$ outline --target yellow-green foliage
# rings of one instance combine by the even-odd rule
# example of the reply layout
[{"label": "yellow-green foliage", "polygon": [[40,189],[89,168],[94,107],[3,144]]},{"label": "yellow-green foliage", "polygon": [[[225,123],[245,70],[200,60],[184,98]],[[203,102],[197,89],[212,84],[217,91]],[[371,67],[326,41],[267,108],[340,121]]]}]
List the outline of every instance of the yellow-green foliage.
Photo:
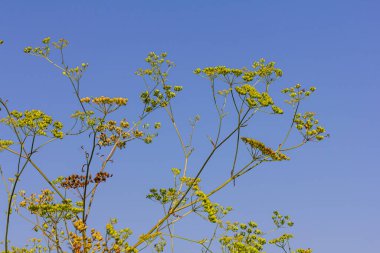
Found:
[{"label": "yellow-green foliage", "polygon": [[12,110],[7,117],[0,119],[0,122],[8,125],[13,128],[18,128],[27,136],[39,135],[40,136],[48,136],[49,133],[56,138],[62,139],[64,135],[62,131],[63,125],[60,121],[53,121],[52,117],[39,110],[27,110],[23,112],[20,112],[16,110]]}]

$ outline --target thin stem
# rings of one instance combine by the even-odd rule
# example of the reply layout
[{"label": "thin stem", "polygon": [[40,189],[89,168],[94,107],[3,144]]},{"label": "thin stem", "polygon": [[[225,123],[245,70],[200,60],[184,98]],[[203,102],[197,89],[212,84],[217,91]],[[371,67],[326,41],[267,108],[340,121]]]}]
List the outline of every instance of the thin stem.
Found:
[{"label": "thin stem", "polygon": [[290,135],[292,129],[294,124],[294,120],[298,111],[300,103],[300,101],[298,101],[293,115],[292,122],[286,135],[283,141],[279,146],[278,150],[282,149],[281,148],[285,143]]},{"label": "thin stem", "polygon": [[89,159],[87,160],[86,167],[86,175],[84,187],[83,196],[83,204],[82,219],[85,224],[86,220],[86,206],[87,190],[89,177],[90,167],[95,151],[96,145],[96,133],[93,134],[92,147]]},{"label": "thin stem", "polygon": [[[209,250],[204,244],[199,242],[200,241],[192,240],[181,236],[175,235],[171,235],[175,238],[176,238],[190,242],[199,244],[203,247],[207,249],[208,251],[213,252]],[[168,234],[162,233],[163,235],[168,236]]]},{"label": "thin stem", "polygon": [[178,137],[180,141],[181,147],[184,154],[185,157],[187,155],[186,148],[186,147],[183,140],[182,135],[181,135],[179,130],[176,124],[175,120],[174,115],[170,106],[170,104],[169,103],[169,108],[167,107],[165,107],[165,109],[167,112],[174,128]]},{"label": "thin stem", "polygon": [[209,249],[211,246],[213,241],[216,237],[216,233],[219,226],[219,225],[218,223],[215,227],[214,232],[213,230],[213,234],[207,247],[208,252],[209,250]]},{"label": "thin stem", "polygon": [[307,142],[305,139],[303,142],[299,144],[288,148],[282,149],[279,150],[282,152],[292,150],[300,147],[306,144]]},{"label": "thin stem", "polygon": [[2,179],[2,180],[4,184],[5,189],[8,196],[9,196],[9,189],[8,184],[3,173],[3,171],[0,165],[0,172]]},{"label": "thin stem", "polygon": [[[22,174],[24,170],[29,162],[29,159],[33,152],[34,144],[36,135],[34,135],[33,138],[31,146],[30,153],[26,156],[28,157],[20,170],[21,159],[21,155],[19,156],[18,163],[17,173],[15,179],[10,195],[8,197],[8,201],[7,216],[6,220],[5,237],[5,252],[8,253],[8,237],[9,233],[10,219],[12,204],[13,199],[17,185]],[[25,140],[25,139],[24,140],[20,145],[20,148],[22,151]]]},{"label": "thin stem", "polygon": [[219,118],[219,120],[217,134],[214,145],[217,145],[220,137],[222,124],[223,117],[223,113],[222,113],[221,109],[219,109],[216,98],[215,89],[215,83],[214,85],[215,80],[213,79],[212,78],[211,83],[212,95],[215,107],[217,111]]}]

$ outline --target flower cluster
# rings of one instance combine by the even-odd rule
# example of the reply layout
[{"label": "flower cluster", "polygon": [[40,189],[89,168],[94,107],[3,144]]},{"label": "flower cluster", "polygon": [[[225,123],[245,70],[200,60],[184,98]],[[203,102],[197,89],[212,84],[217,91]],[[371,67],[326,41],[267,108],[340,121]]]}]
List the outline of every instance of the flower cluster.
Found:
[{"label": "flower cluster", "polygon": [[40,195],[33,194],[29,197],[26,196],[24,191],[20,191],[19,195],[24,199],[19,203],[20,207],[25,208],[33,214],[40,216],[38,217],[43,217],[47,221],[51,221],[58,222],[56,217],[60,217],[60,219],[64,219],[69,220],[76,216],[78,213],[82,212],[82,208],[73,205],[71,199],[66,199],[59,203],[54,202],[54,194],[50,189],[46,189],[41,191]]},{"label": "flower cluster", "polygon": [[[199,182],[200,184],[201,180],[200,178],[195,178],[197,179],[193,178],[184,176],[185,177],[181,177],[180,180],[183,183],[188,187],[192,187],[192,189],[196,191],[199,187]],[[177,171],[173,169],[172,172],[174,173]]]},{"label": "flower cluster", "polygon": [[[34,47],[28,46],[24,48],[24,52],[31,55],[40,56],[46,58],[49,56],[51,50],[50,46],[51,38],[49,37],[47,37],[42,40],[42,44],[44,44],[40,47]],[[60,39],[56,42],[54,42],[52,43],[54,47],[60,50],[68,46],[68,41],[64,39]]]},{"label": "flower cluster", "polygon": [[[278,211],[274,211],[272,217],[273,222],[276,227],[275,231],[279,229],[288,227],[292,227],[294,224],[290,219],[290,217],[286,215],[286,216],[281,215]],[[289,244],[289,240],[293,238],[293,234],[285,233],[275,238],[268,241],[269,244],[275,245],[280,248],[285,249],[285,247],[290,247]],[[309,247],[309,249],[298,249],[294,252],[301,253],[312,253],[312,251]]]},{"label": "flower cluster", "polygon": [[[278,151],[275,151],[270,148],[266,146],[261,142],[251,138],[246,137],[242,137],[241,140],[245,143],[249,145],[255,152],[255,156],[257,159],[257,155],[263,155],[264,157],[268,157],[275,161],[289,160],[290,158],[288,157],[284,154]],[[260,152],[260,154],[257,154],[257,152]]]},{"label": "flower cluster", "polygon": [[95,112],[91,110],[81,111],[78,110],[71,114],[71,118],[75,119],[75,127],[78,123],[79,122],[80,123],[80,127],[79,132],[80,133],[84,132],[90,129],[94,129],[94,127],[100,124],[104,121],[103,118],[94,116]]},{"label": "flower cluster", "polygon": [[157,201],[164,205],[175,200],[178,197],[177,190],[173,188],[169,188],[167,189],[163,188],[159,189],[153,188],[151,189],[150,190],[150,194],[147,195],[146,198]]},{"label": "flower cluster", "polygon": [[181,173],[181,170],[177,168],[172,168],[171,170],[172,174],[176,177],[177,176]]},{"label": "flower cluster", "polygon": [[302,87],[301,84],[296,84],[295,86],[288,88],[283,89],[281,92],[285,94],[288,94],[290,98],[290,100],[285,100],[285,102],[292,105],[296,104],[302,100],[309,96],[314,92],[316,91],[316,87],[310,87],[309,90],[307,90],[300,87]]},{"label": "flower cluster", "polygon": [[73,118],[79,120],[88,125],[94,125],[95,123],[94,119],[91,118],[91,117],[94,113],[94,111],[88,110],[85,111],[87,112],[79,111],[75,111],[75,113],[71,114],[71,118]]},{"label": "flower cluster", "polygon": [[95,230],[96,229],[91,229],[92,247],[93,251],[96,252],[101,252],[102,246],[104,246],[104,239],[100,232]]},{"label": "flower cluster", "polygon": [[296,253],[312,253],[312,249],[308,248],[309,249],[298,249],[297,248]]},{"label": "flower cluster", "polygon": [[246,68],[229,68],[225,66],[206,67],[202,69],[200,68],[195,69],[194,72],[195,74],[204,76],[212,80],[219,78],[223,81],[228,82],[231,86],[236,80],[236,78],[241,77],[241,80],[245,82],[249,82],[253,81],[256,77],[263,79],[265,79],[267,85],[269,85],[274,79],[282,76],[282,70],[275,67],[275,62],[266,63],[265,59],[260,59],[259,61],[255,61],[252,65],[253,70],[249,70]]},{"label": "flower cluster", "polygon": [[79,235],[73,232],[69,232],[70,242],[72,250],[72,252],[89,252],[89,250],[93,247],[92,242],[92,238],[85,235],[85,233],[82,233],[82,235]]},{"label": "flower cluster", "polygon": [[90,183],[97,183],[104,182],[110,177],[112,177],[112,174],[107,173],[109,172],[105,172],[99,171],[101,172],[96,173],[95,177],[93,178],[91,174],[90,175],[86,182],[86,178],[84,175],[80,175],[74,174],[69,176],[65,178],[60,182],[60,186],[66,189],[75,189],[84,187]]},{"label": "flower cluster", "polygon": [[88,227],[86,225],[83,221],[82,219],[77,219],[79,220],[76,220],[73,224],[76,230],[80,231],[81,232],[85,231]]},{"label": "flower cluster", "polygon": [[194,73],[198,75],[200,74],[205,76],[209,78],[210,79],[215,79],[218,77],[239,77],[243,74],[245,69],[231,68],[229,68],[225,66],[216,66],[214,67],[208,67],[201,69],[202,68],[197,68],[195,71],[194,69]]},{"label": "flower cluster", "polygon": [[163,71],[164,66],[168,70],[176,65],[165,57],[167,57],[167,53],[156,54],[155,52],[150,52],[146,58],[145,57],[145,61],[151,66],[149,68],[145,69],[139,68],[135,73],[136,75],[144,77],[144,76],[148,76],[156,83],[163,81],[163,82],[167,81],[168,74],[167,71]]},{"label": "flower cluster", "polygon": [[[75,189],[84,187],[86,184],[86,176],[74,174],[63,179],[61,183],[60,181],[61,188],[62,187],[66,189]],[[88,181],[87,184],[89,183]]]},{"label": "flower cluster", "polygon": [[0,139],[0,151],[1,151],[5,149],[14,144],[15,143],[11,140],[4,140]]},{"label": "flower cluster", "polygon": [[[226,222],[226,228],[225,226],[226,235],[222,236],[219,240],[220,244],[221,244],[222,248],[228,252],[235,253],[239,252],[256,253],[263,252],[263,247],[266,243],[266,239],[261,237],[262,233],[260,229],[257,228],[257,224],[251,220],[248,224],[236,222],[232,223],[230,222]],[[232,236],[227,234],[232,232]]]},{"label": "flower cluster", "polygon": [[[127,142],[136,139],[140,139],[148,144],[152,142],[153,138],[157,136],[157,133],[151,134],[145,132],[138,129],[136,124],[131,127],[130,123],[124,119],[118,123],[114,120],[105,121],[105,116],[110,113],[127,104],[128,99],[120,97],[111,98],[102,96],[93,98],[87,97],[82,98],[81,102],[85,104],[89,104],[102,113],[104,117],[94,117],[94,112],[89,110],[85,112],[78,111],[71,115],[71,117],[75,118],[81,122],[83,130],[91,128],[97,133],[98,142],[99,146],[111,146],[115,145],[120,149],[124,148]],[[155,130],[161,128],[161,122],[157,122],[154,125]],[[149,129],[149,124],[144,124],[142,128]]]},{"label": "flower cluster", "polygon": [[114,97],[114,98],[102,96],[100,97],[96,97],[92,98],[88,97],[81,98],[80,102],[84,103],[89,104],[99,111],[106,115],[117,110],[119,107],[124,106],[127,104],[128,100],[127,98],[119,97]]},{"label": "flower cluster", "polygon": [[[172,204],[182,196],[183,192],[179,190],[177,192],[176,188],[162,188],[158,189],[156,188],[152,188],[151,190],[150,188],[150,192],[146,197],[146,198],[151,200],[156,201],[163,205],[170,203]],[[179,175],[181,171],[177,168],[172,168],[171,171],[175,178],[175,185],[177,184],[178,176]]]},{"label": "flower cluster", "polygon": [[279,114],[283,114],[283,110],[274,104],[272,97],[266,92],[264,92],[260,93],[255,87],[249,84],[243,84],[243,85],[235,87],[235,91],[241,96],[242,96],[246,103],[249,108],[255,108],[272,106],[272,109],[273,113]]},{"label": "flower cluster", "polygon": [[[127,240],[133,232],[129,228],[117,230],[114,226],[117,222],[117,220],[113,219],[108,223],[106,225],[106,235],[104,236],[98,231],[92,228],[90,232],[91,236],[87,236],[86,232],[88,229],[87,225],[81,220],[79,219],[72,223],[77,232],[69,232],[70,244],[72,248],[73,252],[106,252],[119,253],[123,252],[128,253],[137,253],[137,250],[129,246]],[[76,233],[79,232],[79,235]]]},{"label": "flower cluster", "polygon": [[192,187],[195,196],[197,196],[200,201],[201,205],[202,208],[205,213],[207,213],[208,219],[211,223],[219,223],[220,221],[218,218],[218,214],[221,209],[219,208],[219,204],[211,202],[208,195],[201,190],[199,185],[200,181],[200,178],[194,179],[195,178],[185,177],[181,177],[181,182],[185,183],[188,187]]},{"label": "flower cluster", "polygon": [[165,252],[164,251],[165,247],[167,243],[161,236],[160,239],[158,242],[154,244],[154,248],[157,253]]},{"label": "flower cluster", "polygon": [[296,127],[304,137],[305,141],[316,140],[320,141],[324,139],[324,138],[328,136],[328,135],[323,134],[327,131],[323,127],[319,125],[319,122],[315,117],[316,114],[313,112],[307,112],[302,115],[299,113],[295,115],[294,120]]},{"label": "flower cluster", "polygon": [[147,90],[141,93],[140,96],[141,101],[144,103],[145,107],[145,112],[150,112],[159,107],[166,107],[171,99],[175,97],[176,96],[178,92],[182,91],[183,87],[181,86],[164,85],[163,88],[162,86],[163,91],[156,89],[151,92],[147,91]]},{"label": "flower cluster", "polygon": [[201,205],[205,213],[206,212],[208,215],[208,220],[212,223],[217,223],[219,220],[217,216],[219,210],[218,207],[219,205],[216,203],[211,202],[209,198],[206,193],[205,193],[201,190],[200,190],[198,185],[197,184],[194,188],[195,192],[194,192],[201,202]]},{"label": "flower cluster", "polygon": [[[41,244],[41,241],[43,240],[36,238],[32,238],[29,240],[31,243],[31,245],[28,245],[28,244],[23,247],[19,248],[19,247],[12,246],[11,249],[8,250],[8,252],[2,251],[0,251],[0,253],[44,253],[49,252],[47,247],[43,247]],[[0,242],[0,246],[2,243],[3,242]]]},{"label": "flower cluster", "polygon": [[115,229],[114,225],[117,224],[117,219],[111,219],[111,221],[110,222],[106,224],[106,228],[107,238],[112,241],[110,249],[116,252],[137,253],[137,249],[133,248],[129,245],[127,241],[130,236],[132,235],[132,231],[128,228],[121,229],[119,230]]},{"label": "flower cluster", "polygon": [[98,241],[102,241],[103,239],[103,238],[102,234],[98,231],[94,230],[96,229],[91,229],[91,235],[94,240]]},{"label": "flower cluster", "polygon": [[96,173],[95,177],[93,178],[93,182],[96,183],[105,182],[108,178],[113,176],[114,175],[107,173],[109,172],[105,172],[99,171],[101,172]]},{"label": "flower cluster", "polygon": [[[62,49],[68,46],[69,42],[66,40],[62,38],[60,39],[56,42],[54,42],[52,43],[54,47],[58,49]],[[44,38],[46,39],[44,40],[49,39],[50,42],[50,38],[48,37],[49,38]]]},{"label": "flower cluster", "polygon": [[[168,73],[170,69],[174,66],[174,63],[166,59],[167,55],[168,54],[164,53],[158,55],[152,51],[145,60],[150,66],[150,68],[144,69],[139,69],[135,74],[144,78],[148,89],[144,91],[140,94],[140,98],[144,105],[145,106],[144,111],[148,113],[160,107],[164,107],[168,106],[170,100],[177,96],[178,92],[182,91],[183,87],[176,85],[168,85]],[[153,81],[153,86],[151,89],[146,81],[146,76]],[[166,70],[163,70],[165,64]]]},{"label": "flower cluster", "polygon": [[224,78],[221,80],[230,80],[234,77],[241,77],[243,81],[247,82],[251,82],[256,77],[267,78],[273,75],[277,77],[282,77],[282,71],[275,67],[275,62],[266,63],[264,58],[259,60],[253,63],[252,66],[253,70],[249,70],[246,68],[228,68],[224,66],[207,67],[202,69],[198,68],[193,72],[198,75],[202,75],[211,79],[215,79],[219,77]]},{"label": "flower cluster", "polygon": [[50,45],[49,47],[50,41],[50,37],[47,37],[42,40],[43,46],[39,47],[34,47],[34,48],[30,46],[24,48],[24,52],[28,54],[32,54],[32,55],[44,57],[48,57],[50,53]]},{"label": "flower cluster", "polygon": [[122,229],[118,230],[113,227],[117,223],[117,219],[113,219],[108,223],[106,225],[106,235],[104,236],[98,231],[94,229],[91,229],[91,236],[86,236],[87,227],[81,219],[75,221],[73,225],[80,235],[73,232],[69,232],[70,242],[73,252],[102,252],[119,253],[123,252],[128,253],[137,253],[137,250],[129,246],[127,240],[132,233],[131,229]]},{"label": "flower cluster", "polygon": [[279,247],[283,248],[287,245],[289,240],[293,238],[293,236],[294,235],[285,233],[280,236],[271,240],[269,240],[268,244],[273,244]]},{"label": "flower cluster", "polygon": [[[259,60],[261,61],[254,62],[252,72],[246,68],[238,69],[232,68],[228,68],[224,66],[209,67],[202,69],[199,68],[194,71],[195,74],[199,74],[208,78],[212,81],[217,78],[229,84],[230,88],[228,89],[218,91],[218,94],[226,97],[229,93],[233,91],[231,87],[236,84],[240,84],[234,87],[234,91],[239,95],[241,100],[250,108],[259,108],[271,106],[273,114],[283,114],[283,110],[274,104],[272,97],[268,94],[268,88],[275,78],[282,76],[282,71],[275,67],[275,63],[273,62],[266,64],[264,59]],[[250,84],[256,77],[258,77],[258,80],[265,80],[266,87],[264,92],[260,92],[255,87],[257,83]]]},{"label": "flower cluster", "polygon": [[89,65],[88,63],[83,63],[79,66],[74,67],[76,68],[68,68],[64,71],[62,73],[63,75],[73,79],[74,80],[80,80],[82,77],[84,73],[87,69]]},{"label": "flower cluster", "polygon": [[23,133],[27,136],[37,135],[40,136],[47,136],[49,131],[53,137],[57,138],[62,139],[64,135],[62,131],[63,125],[60,121],[53,121],[52,117],[46,114],[39,110],[33,110],[22,112],[17,111],[13,110],[6,118],[0,119],[0,122],[4,123],[12,127],[20,128]]},{"label": "flower cluster", "polygon": [[[66,65],[64,63],[62,52],[63,49],[68,46],[69,42],[64,39],[60,39],[56,42],[51,43],[51,37],[47,37],[42,40],[42,46],[38,47],[34,47],[28,46],[24,48],[24,53],[32,55],[41,57],[45,59],[57,67],[61,70],[63,75],[68,77],[72,81],[76,81],[78,86],[74,89],[78,90],[79,86],[79,81],[88,67],[88,63],[83,63],[79,66],[73,67],[75,68],[70,68]],[[52,61],[49,57],[51,52],[51,44],[57,49],[61,51],[62,63],[62,67]]]},{"label": "flower cluster", "polygon": [[273,75],[276,77],[281,77],[283,73],[282,70],[275,67],[275,62],[272,62],[266,63],[266,60],[263,58],[262,57],[259,61],[255,61],[252,66],[255,70],[256,75],[262,78],[270,77]]},{"label": "flower cluster", "polygon": [[290,217],[286,215],[286,216],[281,215],[278,211],[274,211],[272,217],[272,219],[276,227],[279,228],[286,226],[291,227],[295,224],[290,220]]},{"label": "flower cluster", "polygon": [[229,89],[223,89],[218,91],[217,93],[222,96],[225,97],[226,97],[232,92],[232,88],[227,88]]},{"label": "flower cluster", "polygon": [[[100,120],[100,123],[97,125],[95,127],[96,132],[99,133],[97,137],[99,139],[98,144],[101,146],[112,146],[116,144],[119,149],[124,148],[127,142],[135,139],[139,139],[143,140],[146,144],[150,144],[153,140],[153,138],[157,136],[157,134],[149,134],[142,131],[135,127],[131,128],[129,122],[125,120],[121,120],[118,125],[117,122],[113,120],[111,120],[104,122]],[[155,129],[159,129],[160,125],[156,123],[155,125]],[[149,124],[145,124],[142,128],[149,128]]]},{"label": "flower cluster", "polygon": [[100,97],[96,97],[91,99],[88,97],[83,98],[82,97],[81,102],[88,103],[91,101],[93,103],[99,105],[106,105],[104,104],[112,105],[116,105],[121,106],[126,105],[128,100],[127,98],[117,97],[113,98],[102,96]]}]

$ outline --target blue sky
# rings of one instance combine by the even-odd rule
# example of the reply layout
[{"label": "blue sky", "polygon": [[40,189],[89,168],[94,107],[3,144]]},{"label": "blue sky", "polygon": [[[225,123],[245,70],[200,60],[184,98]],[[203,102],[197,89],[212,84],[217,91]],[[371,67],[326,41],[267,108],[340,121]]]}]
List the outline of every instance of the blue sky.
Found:
[{"label": "blue sky", "polygon": [[[293,243],[296,247],[311,247],[317,252],[374,252],[378,246],[380,175],[378,162],[380,133],[379,104],[380,35],[377,31],[380,25],[379,1],[270,1],[194,1],[1,1],[0,16],[0,36],[5,42],[0,49],[0,97],[9,100],[10,107],[21,110],[35,108],[68,122],[70,113],[78,108],[69,85],[59,72],[41,59],[25,55],[21,50],[27,45],[37,46],[42,38],[51,35],[52,39],[67,38],[71,43],[65,57],[71,65],[87,62],[91,64],[82,82],[82,96],[125,96],[131,99],[126,115],[131,118],[137,110],[137,93],[143,89],[143,83],[133,74],[136,69],[144,66],[144,59],[149,51],[166,52],[177,65],[171,77],[172,82],[184,86],[184,90],[174,104],[180,128],[188,132],[188,119],[197,114],[202,116],[194,140],[196,150],[190,164],[196,168],[210,149],[207,137],[215,132],[217,118],[212,104],[207,81],[191,74],[193,69],[212,65],[227,65],[233,67],[250,66],[253,61],[262,57],[276,62],[285,75],[273,85],[273,93],[297,83],[317,87],[317,94],[304,103],[302,110],[316,111],[321,122],[332,136],[327,141],[311,144],[291,154],[291,162],[264,165],[238,181],[236,187],[230,187],[214,198],[216,202],[235,207],[229,219],[245,221],[254,219],[265,228],[270,228],[271,211],[276,209],[294,218],[296,238]],[[99,193],[91,221],[97,228],[110,218],[117,216],[122,224],[141,234],[159,218],[160,207],[144,198],[150,187],[162,187],[170,181],[170,167],[181,167],[182,159],[175,133],[166,118],[158,138],[151,146],[133,142],[131,147],[117,154],[110,170],[114,175],[112,184],[104,185]],[[59,143],[54,143],[35,158],[51,178],[72,172],[81,164],[80,141],[69,139]],[[275,146],[290,115],[286,113],[281,120],[262,116],[252,122],[246,134],[260,138]],[[203,176],[212,185],[222,181],[229,175],[226,166],[230,161],[231,148],[225,148],[211,163]],[[20,218],[13,216],[15,222],[11,230],[11,240],[22,245],[29,234],[30,226],[22,223]],[[177,230],[197,237],[200,232],[210,228],[192,217]],[[30,169],[23,182],[26,188],[37,189],[45,183]],[[12,175],[12,164],[4,153],[0,153],[0,162],[8,176]],[[5,210],[6,194],[0,191],[0,209]],[[190,252],[187,244],[179,244],[177,252]],[[3,237],[4,217],[0,219],[0,236]],[[151,121],[166,117],[165,113],[158,113]],[[0,127],[0,139],[8,132]],[[283,97],[279,94],[274,97],[279,102]]]}]

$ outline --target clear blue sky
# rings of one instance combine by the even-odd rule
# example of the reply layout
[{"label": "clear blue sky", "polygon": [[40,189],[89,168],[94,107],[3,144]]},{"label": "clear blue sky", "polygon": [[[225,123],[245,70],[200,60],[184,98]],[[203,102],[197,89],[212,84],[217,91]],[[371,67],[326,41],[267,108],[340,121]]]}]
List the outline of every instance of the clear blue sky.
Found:
[{"label": "clear blue sky", "polygon": [[[276,209],[293,217],[295,224],[293,246],[314,248],[316,252],[376,252],[379,246],[380,175],[378,161],[380,136],[379,103],[380,39],[380,1],[342,1],[271,1],[210,1],[193,0],[189,1],[0,1],[0,38],[6,41],[0,49],[0,97],[9,99],[9,105],[16,109],[40,109],[67,122],[69,114],[77,108],[70,86],[60,73],[40,59],[25,55],[21,50],[27,45],[38,45],[43,37],[50,36],[54,39],[65,38],[71,42],[66,58],[74,65],[86,61],[91,65],[82,82],[82,95],[126,96],[131,98],[128,117],[132,117],[142,83],[133,73],[139,67],[143,67],[146,54],[151,51],[166,51],[177,66],[171,78],[173,82],[184,86],[184,90],[175,103],[179,124],[185,133],[188,129],[187,120],[198,113],[201,118],[195,141],[196,149],[191,165],[197,167],[210,148],[206,136],[214,132],[216,118],[207,81],[193,75],[193,68],[212,65],[249,66],[253,61],[262,57],[275,61],[284,72],[284,77],[274,85],[274,91],[299,83],[318,88],[316,95],[306,102],[302,110],[317,111],[322,124],[332,136],[327,141],[311,145],[291,154],[291,162],[265,165],[238,181],[236,186],[222,192],[213,200],[235,208],[229,219],[245,221],[252,219],[268,229],[272,210]],[[163,121],[164,126],[156,142],[149,146],[137,143],[115,156],[115,162],[109,170],[113,173],[112,184],[103,185],[90,220],[95,227],[100,227],[108,218],[117,216],[122,224],[142,234],[158,217],[159,207],[144,198],[149,188],[164,186],[168,181],[170,167],[181,167],[182,159],[174,133],[167,121]],[[80,142],[68,140],[53,144],[39,154],[37,160],[51,178],[75,171],[81,164]],[[262,116],[245,134],[266,140],[274,146],[279,143],[275,136],[283,136],[273,119],[266,122]],[[216,184],[228,176],[229,149],[224,149],[207,170],[204,179]],[[13,216],[15,222],[11,230],[11,240],[22,245],[30,233],[31,227],[22,223],[20,218]],[[197,239],[200,230],[210,229],[199,222],[185,222],[177,231],[186,231]],[[31,169],[23,182],[26,188],[37,189],[45,184]],[[3,237],[5,196],[3,189],[0,193],[0,236]],[[0,162],[10,177],[12,166],[1,152]],[[195,252],[182,243],[177,252]],[[6,131],[0,127],[0,138],[4,138]]]}]

